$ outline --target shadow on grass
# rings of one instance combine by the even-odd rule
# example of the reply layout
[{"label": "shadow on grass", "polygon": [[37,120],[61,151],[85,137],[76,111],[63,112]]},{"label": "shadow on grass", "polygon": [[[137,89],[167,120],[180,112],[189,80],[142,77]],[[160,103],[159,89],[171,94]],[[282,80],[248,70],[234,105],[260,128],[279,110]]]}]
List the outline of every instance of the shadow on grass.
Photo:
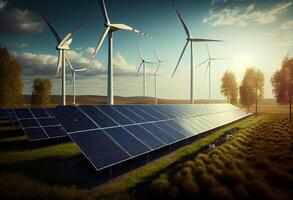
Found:
[{"label": "shadow on grass", "polygon": [[15,151],[28,150],[32,150],[40,148],[48,147],[49,146],[56,145],[62,143],[71,141],[66,137],[64,138],[52,139],[34,142],[31,142],[27,139],[20,140],[6,141],[0,141],[0,150],[3,151]]},{"label": "shadow on grass", "polygon": [[9,127],[9,128],[13,128],[14,129],[2,130],[1,129],[2,128],[4,127],[0,127],[0,134],[0,139],[12,137],[24,135],[23,131],[21,129],[17,129],[13,127]]}]

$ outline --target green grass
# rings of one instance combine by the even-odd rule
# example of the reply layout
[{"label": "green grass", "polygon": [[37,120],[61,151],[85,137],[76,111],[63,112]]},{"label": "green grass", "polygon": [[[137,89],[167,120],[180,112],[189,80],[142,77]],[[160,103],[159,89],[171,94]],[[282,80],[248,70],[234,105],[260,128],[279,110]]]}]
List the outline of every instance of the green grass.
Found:
[{"label": "green grass", "polygon": [[74,143],[66,141],[61,143],[53,142],[29,142],[27,138],[18,127],[12,127],[2,121],[0,124],[0,199],[95,199],[88,191],[84,190],[76,189],[74,185],[80,181],[64,174],[60,170],[60,162],[81,154]]}]

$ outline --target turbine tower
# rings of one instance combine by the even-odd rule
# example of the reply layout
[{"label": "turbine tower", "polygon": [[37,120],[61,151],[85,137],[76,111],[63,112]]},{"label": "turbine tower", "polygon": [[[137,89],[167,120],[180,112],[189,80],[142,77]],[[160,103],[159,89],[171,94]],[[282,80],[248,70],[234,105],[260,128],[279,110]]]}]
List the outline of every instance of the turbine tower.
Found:
[{"label": "turbine tower", "polygon": [[207,51],[208,57],[205,61],[196,66],[195,69],[201,66],[206,63],[208,63],[206,69],[205,73],[206,75],[208,69],[209,72],[209,100],[211,100],[211,62],[217,60],[225,60],[229,58],[220,58],[212,57],[209,50],[208,44],[206,44]]},{"label": "turbine tower", "polygon": [[176,7],[174,2],[171,0],[169,0],[172,5],[182,24],[184,29],[187,36],[186,40],[187,40],[185,45],[182,51],[176,66],[173,72],[171,77],[173,77],[175,73],[176,72],[180,62],[189,43],[190,43],[191,53],[190,73],[190,102],[192,105],[194,98],[194,88],[193,90],[194,84],[194,69],[193,62],[194,64],[193,49],[193,43],[202,42],[223,42],[222,40],[206,39],[192,37],[191,33],[183,19],[179,11]]},{"label": "turbine tower", "polygon": [[73,92],[73,105],[77,104],[76,103],[76,91],[75,87],[76,73],[77,72],[87,71],[87,68],[74,69],[72,65],[67,57],[65,57],[68,64],[69,65],[72,72]]},{"label": "turbine tower", "polygon": [[142,66],[143,68],[143,96],[146,97],[146,64],[156,64],[155,62],[151,62],[143,58],[140,52],[140,50],[138,46],[137,47],[139,56],[141,60],[141,62],[139,67],[137,73],[138,74]]},{"label": "turbine tower", "polygon": [[154,52],[157,60],[157,64],[158,62],[157,68],[154,74],[155,86],[155,104],[157,104],[157,77],[159,68],[162,62],[163,63],[168,61],[166,61],[160,60],[160,59],[155,49]]},{"label": "turbine tower", "polygon": [[78,31],[81,27],[81,26],[75,29],[71,32],[69,33],[62,39],[56,30],[49,22],[45,17],[41,15],[41,16],[46,23],[49,27],[55,38],[57,42],[57,44],[56,48],[59,52],[57,64],[57,68],[56,77],[59,77],[59,72],[62,67],[62,104],[65,105],[66,105],[66,51],[70,49],[70,45],[72,42],[72,37],[74,33]]},{"label": "turbine tower", "polygon": [[111,24],[106,7],[104,0],[100,0],[100,5],[103,15],[105,22],[105,26],[106,28],[103,33],[94,51],[90,62],[89,65],[99,50],[101,46],[107,35],[108,35],[108,73],[107,94],[107,103],[111,105],[114,103],[113,94],[113,40],[114,32],[120,30],[124,30],[137,33],[142,35],[146,37],[152,38],[151,36],[147,34],[137,30],[127,25],[123,24]]}]

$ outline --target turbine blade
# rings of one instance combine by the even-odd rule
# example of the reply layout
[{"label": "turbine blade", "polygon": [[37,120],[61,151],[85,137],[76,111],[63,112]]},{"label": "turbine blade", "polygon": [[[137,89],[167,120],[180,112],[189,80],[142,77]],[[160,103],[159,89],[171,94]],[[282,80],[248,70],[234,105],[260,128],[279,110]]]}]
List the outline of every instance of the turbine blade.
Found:
[{"label": "turbine blade", "polygon": [[156,57],[156,59],[159,61],[157,62],[161,62],[155,49],[154,48],[154,53]]},{"label": "turbine blade", "polygon": [[138,75],[141,68],[143,64],[143,63],[142,61],[138,69],[137,74]]},{"label": "turbine blade", "polygon": [[156,70],[154,75],[156,76],[160,66],[160,62],[159,62]]},{"label": "turbine blade", "polygon": [[195,65],[195,69],[206,63],[206,62],[210,60],[208,59],[206,59],[206,60],[196,66]]},{"label": "turbine blade", "polygon": [[63,58],[61,50],[59,50],[58,60],[57,63],[56,78],[60,77],[59,76],[59,72],[62,64],[62,59],[63,61],[62,56]]},{"label": "turbine blade", "polygon": [[54,36],[57,41],[57,43],[60,43],[62,39],[61,38],[57,31],[56,30],[52,24],[51,26],[51,24],[46,17],[42,16],[39,12],[39,14],[43,19],[49,27]]},{"label": "turbine blade", "polygon": [[139,56],[141,60],[143,60],[140,50],[139,46],[136,44]]},{"label": "turbine blade", "polygon": [[108,33],[110,29],[110,27],[107,27],[104,31],[100,39],[99,40],[98,44],[97,44],[95,49],[86,68],[88,68],[88,67],[92,62],[93,59],[99,50],[102,44],[105,39],[105,38]]},{"label": "turbine blade", "polygon": [[72,70],[72,75],[70,80],[70,84],[72,84],[73,80],[73,77],[75,72],[73,71]]},{"label": "turbine blade", "polygon": [[204,75],[205,78],[207,73],[207,72],[210,67],[210,62],[208,62]]},{"label": "turbine blade", "polygon": [[73,72],[74,70],[74,69],[72,65],[66,55],[65,57],[66,61],[70,67]]},{"label": "turbine blade", "polygon": [[206,44],[207,51],[209,59],[210,58],[211,58],[210,52],[209,49],[208,44]]},{"label": "turbine blade", "polygon": [[177,70],[177,69],[182,58],[186,48],[189,42],[190,41],[187,41],[183,49],[179,59],[175,68],[172,74],[171,78],[172,78]]},{"label": "turbine blade", "polygon": [[88,23],[83,23],[71,31],[72,35],[73,34],[77,32],[80,31],[81,28],[87,24]]},{"label": "turbine blade", "polygon": [[183,18],[180,13],[178,9],[177,9],[175,4],[173,0],[169,0],[171,4],[178,16],[181,22],[188,37],[189,39],[191,36],[190,32],[186,24],[183,19]]},{"label": "turbine blade", "polygon": [[69,46],[72,42],[72,33],[68,33],[62,40],[59,44],[58,47],[61,48],[69,49]]},{"label": "turbine blade", "polygon": [[145,61],[145,63],[150,64],[159,64],[156,62]]},{"label": "turbine blade", "polygon": [[104,0],[100,0],[99,3],[100,1],[100,7],[103,14],[104,20],[105,20],[105,24],[109,24],[110,22],[108,15],[106,6]]},{"label": "turbine blade", "polygon": [[75,69],[74,71],[76,72],[87,71],[87,68],[83,68],[79,69]]},{"label": "turbine blade", "polygon": [[207,39],[197,38],[191,38],[188,40],[195,42],[226,42],[222,40]]},{"label": "turbine blade", "polygon": [[231,58],[229,58],[212,58],[212,60],[227,60]]},{"label": "turbine blade", "polygon": [[124,30],[132,32],[134,32],[141,35],[151,39],[155,39],[150,35],[148,34],[138,30],[125,24],[111,24],[111,28],[112,27],[119,30]]}]

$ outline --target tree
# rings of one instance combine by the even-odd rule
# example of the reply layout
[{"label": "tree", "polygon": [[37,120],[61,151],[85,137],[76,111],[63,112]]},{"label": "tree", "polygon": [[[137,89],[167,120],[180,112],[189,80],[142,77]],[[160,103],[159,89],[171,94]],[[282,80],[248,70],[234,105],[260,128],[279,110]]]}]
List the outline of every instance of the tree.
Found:
[{"label": "tree", "polygon": [[255,114],[257,117],[258,111],[258,99],[263,98],[264,90],[264,74],[258,69],[254,67],[252,67],[247,69],[244,76],[240,86],[239,88],[240,98],[240,103],[248,108],[249,112],[250,110],[250,106],[252,106],[254,102],[255,104]]},{"label": "tree", "polygon": [[238,93],[238,85],[236,81],[235,75],[234,73],[230,71],[226,71],[223,76],[222,79],[221,92],[228,100],[231,104],[235,104],[237,103]]},{"label": "tree", "polygon": [[31,104],[34,105],[40,106],[49,104],[50,102],[50,97],[52,88],[52,84],[50,80],[49,79],[45,79],[37,78],[33,81],[32,91],[33,89],[31,100]]},{"label": "tree", "polygon": [[9,52],[5,47],[0,47],[0,108],[3,108],[14,107],[22,105],[23,101],[23,84],[21,74],[22,76],[22,67]]},{"label": "tree", "polygon": [[290,122],[292,119],[291,113],[292,107],[291,109],[292,103],[293,86],[292,88],[293,80],[293,75],[292,77],[293,71],[293,58],[288,56],[287,56],[283,59],[281,69],[276,71],[274,75],[272,76],[271,81],[273,87],[273,91],[272,91],[278,103],[281,104],[289,103],[289,116]]}]

